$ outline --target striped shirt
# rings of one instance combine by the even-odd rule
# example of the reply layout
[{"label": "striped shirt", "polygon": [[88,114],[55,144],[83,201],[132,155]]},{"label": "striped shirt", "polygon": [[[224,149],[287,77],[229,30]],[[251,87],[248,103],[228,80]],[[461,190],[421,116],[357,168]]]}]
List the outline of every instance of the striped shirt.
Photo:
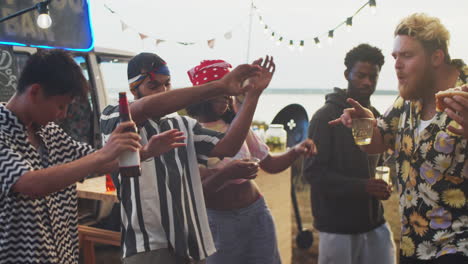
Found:
[{"label": "striped shirt", "polygon": [[[119,178],[118,191],[121,201],[122,240],[123,257],[128,257],[140,252],[146,252],[162,248],[173,248],[178,255],[192,258],[197,260],[204,259],[215,252],[215,248],[209,227],[199,171],[198,163],[206,164],[209,154],[214,147],[224,134],[204,128],[193,119],[184,116],[172,115],[156,121],[148,120],[138,129],[144,146],[152,136],[171,129],[177,129],[184,132],[186,147],[181,147],[167,152],[159,156],[141,162],[142,176],[133,178]],[[119,106],[107,106],[101,116],[101,127],[105,141],[119,122]]]},{"label": "striped shirt", "polygon": [[78,263],[77,197],[75,184],[64,189],[46,196],[37,198],[32,198],[12,191],[13,186],[21,176],[30,171],[37,170],[73,161],[91,153],[92,149],[89,145],[72,140],[65,132],[54,123],[50,123],[39,130],[37,134],[41,138],[42,144],[38,151],[29,143],[26,128],[16,116],[3,105],[0,105],[0,263],[50,263],[59,264]]}]

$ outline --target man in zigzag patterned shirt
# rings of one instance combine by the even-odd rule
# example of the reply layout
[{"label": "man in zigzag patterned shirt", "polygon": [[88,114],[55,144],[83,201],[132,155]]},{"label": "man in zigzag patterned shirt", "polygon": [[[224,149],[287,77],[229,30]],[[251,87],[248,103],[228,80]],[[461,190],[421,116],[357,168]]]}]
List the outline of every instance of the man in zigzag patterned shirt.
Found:
[{"label": "man in zigzag patterned shirt", "polygon": [[[124,151],[136,151],[140,148],[139,137],[136,133],[122,132],[134,125],[133,122],[122,123],[110,137],[106,145],[100,150],[94,152],[90,146],[73,140],[52,121],[65,117],[68,105],[74,97],[87,92],[87,83],[79,67],[64,50],[39,51],[30,57],[20,77],[17,92],[7,104],[0,104],[0,263],[48,263],[59,264],[78,263],[78,247],[76,182],[93,173],[104,173],[117,169],[118,165],[116,158]],[[140,152],[142,156],[148,155],[155,156],[160,154],[154,150],[153,145],[148,145]]]},{"label": "man in zigzag patterned shirt", "polygon": [[[273,74],[274,64],[272,60],[266,60],[261,67],[257,65],[240,65],[221,79],[192,88],[186,88],[171,90],[170,74],[165,62],[157,54],[141,53],[130,60],[128,66],[128,77],[131,91],[136,100],[130,104],[130,111],[133,119],[139,128],[143,143],[150,141],[153,136],[176,127],[186,135],[186,147],[177,148],[153,159],[142,160],[142,177],[120,178],[118,189],[121,200],[122,240],[123,262],[127,264],[166,263],[204,263],[204,259],[215,252],[207,217],[198,165],[207,161],[208,157],[232,157],[238,152],[248,133],[260,94],[268,86]],[[248,89],[245,102],[226,134],[202,128],[196,120],[188,117],[175,115],[165,116],[191,104],[222,95],[238,95]],[[119,122],[118,106],[108,106],[104,110],[100,120],[105,139]],[[242,84],[247,78],[256,75],[245,88]],[[255,63],[260,65],[260,59]]]}]

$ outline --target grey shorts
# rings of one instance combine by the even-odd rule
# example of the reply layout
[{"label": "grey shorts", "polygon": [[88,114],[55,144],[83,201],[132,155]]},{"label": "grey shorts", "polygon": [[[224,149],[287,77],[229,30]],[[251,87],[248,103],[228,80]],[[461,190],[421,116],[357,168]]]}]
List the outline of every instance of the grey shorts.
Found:
[{"label": "grey shorts", "polygon": [[396,254],[393,236],[387,223],[365,233],[352,235],[321,232],[319,234],[319,264],[373,264],[377,263],[382,264],[396,264]]},{"label": "grey shorts", "polygon": [[234,210],[224,211],[208,209],[207,210],[211,230],[217,251],[215,254],[207,258],[207,264],[251,264],[280,264],[281,262],[278,249],[275,228],[272,216],[263,198],[259,198],[256,202],[245,208]]}]

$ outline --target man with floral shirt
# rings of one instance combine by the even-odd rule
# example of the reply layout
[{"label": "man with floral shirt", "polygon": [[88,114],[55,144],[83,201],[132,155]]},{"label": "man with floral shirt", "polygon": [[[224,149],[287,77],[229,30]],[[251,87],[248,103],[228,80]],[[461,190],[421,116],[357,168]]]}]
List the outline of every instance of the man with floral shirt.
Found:
[{"label": "man with floral shirt", "polygon": [[[468,156],[467,149],[468,127],[468,100],[457,96],[443,100],[449,107],[443,112],[436,112],[435,93],[449,88],[456,84],[447,82],[447,69],[451,62],[448,52],[449,33],[438,19],[424,14],[413,14],[400,22],[395,31],[395,39],[393,55],[398,79],[400,96],[380,120],[375,121],[376,127],[371,144],[362,148],[369,153],[380,153],[390,148],[394,151],[397,162],[398,186],[400,193],[400,209],[402,217],[402,234],[400,248],[400,263],[468,263],[468,207],[467,203],[468,187]],[[353,118],[367,117],[374,118],[372,112],[353,100],[347,100],[354,107],[346,109],[340,118],[330,122],[330,124],[342,123],[349,127]],[[462,89],[468,92],[468,85]]]}]

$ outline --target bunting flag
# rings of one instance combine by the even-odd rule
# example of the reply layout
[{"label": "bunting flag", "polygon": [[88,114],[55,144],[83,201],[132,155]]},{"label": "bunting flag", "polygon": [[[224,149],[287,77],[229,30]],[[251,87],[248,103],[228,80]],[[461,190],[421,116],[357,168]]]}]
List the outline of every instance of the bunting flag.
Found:
[{"label": "bunting flag", "polygon": [[232,37],[232,32],[227,32],[224,34],[224,38],[228,40],[230,40]]},{"label": "bunting flag", "polygon": [[[136,32],[141,40],[143,40],[149,38],[154,39],[154,45],[157,46],[163,42],[172,42],[181,45],[188,46],[197,44],[197,42],[191,41],[177,41],[165,39],[155,38],[139,31],[131,26],[123,20],[119,14],[112,9],[106,4],[104,4],[104,6],[109,12],[118,17],[119,21],[120,21],[121,27],[122,32],[131,29]],[[242,28],[242,26],[243,22],[242,22],[223,34],[225,39],[229,40],[232,39],[232,31],[237,28]],[[202,42],[207,43],[207,46],[212,49],[215,47],[215,42],[217,38],[213,38],[208,40],[206,40]],[[245,21],[243,18],[241,21]]]},{"label": "bunting flag", "polygon": [[126,24],[122,21],[120,21],[121,25],[121,28],[122,32],[126,31],[128,29],[128,25]]},{"label": "bunting flag", "polygon": [[210,39],[212,40],[208,40],[207,43],[209,48],[213,49],[215,45],[215,39]]},{"label": "bunting flag", "polygon": [[[287,37],[283,34],[279,34],[268,25],[265,22],[264,16],[260,14],[260,12],[253,0],[252,0],[251,9],[256,15],[265,33],[270,35],[272,40],[275,40],[277,45],[280,45],[284,42],[289,43],[289,47],[292,51],[297,46],[300,51],[304,50],[305,43],[315,43],[315,47],[321,47],[320,37],[321,38],[328,36],[329,43],[332,43],[335,31],[342,26],[346,25],[347,30],[350,31],[353,24],[353,18],[366,7],[369,6],[372,12],[375,13],[376,5],[376,0],[369,0],[363,5],[352,15],[347,18],[332,29],[326,31],[322,34],[317,35],[312,38],[303,38],[296,40]],[[152,38],[156,46],[157,46],[163,42],[168,42],[168,39],[157,39],[136,30],[123,21],[118,14],[107,5],[103,4],[105,8],[114,15],[118,16],[121,24],[121,30],[124,31],[131,29],[137,32],[141,40]],[[188,41],[171,41],[177,44],[187,46],[196,44],[198,42]],[[205,41],[210,49],[214,49],[216,38],[213,38]],[[232,29],[224,33],[224,39],[228,40],[232,39],[233,34]],[[236,26],[237,27],[241,27],[242,23]]]}]

